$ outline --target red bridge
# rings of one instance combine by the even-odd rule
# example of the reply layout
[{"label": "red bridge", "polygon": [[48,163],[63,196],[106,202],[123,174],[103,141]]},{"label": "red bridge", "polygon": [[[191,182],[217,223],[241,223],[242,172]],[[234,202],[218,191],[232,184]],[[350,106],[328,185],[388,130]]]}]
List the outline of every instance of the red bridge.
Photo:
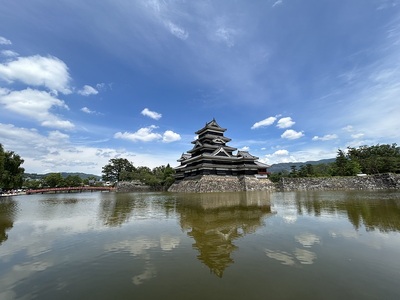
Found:
[{"label": "red bridge", "polygon": [[117,189],[114,187],[98,187],[84,186],[82,187],[67,187],[55,188],[51,188],[28,190],[27,189],[26,194],[49,193],[68,192],[66,193],[74,192],[78,192],[91,191],[89,192],[98,191],[107,191],[109,192],[114,191]]}]

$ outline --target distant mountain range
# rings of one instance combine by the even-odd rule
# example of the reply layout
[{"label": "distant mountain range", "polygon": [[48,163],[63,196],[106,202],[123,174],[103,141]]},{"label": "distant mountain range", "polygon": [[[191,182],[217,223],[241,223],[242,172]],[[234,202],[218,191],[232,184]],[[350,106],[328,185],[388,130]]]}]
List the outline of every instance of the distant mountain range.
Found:
[{"label": "distant mountain range", "polygon": [[[97,180],[101,179],[101,176],[90,174],[75,172],[60,172],[61,176],[64,178],[68,177],[69,176],[79,176],[82,180],[86,179],[90,177],[93,178],[93,176]],[[24,176],[26,178],[37,179],[41,179],[52,173],[41,174],[33,173],[25,173]]]},{"label": "distant mountain range", "polygon": [[335,157],[330,159],[325,159],[317,161],[298,162],[280,163],[271,165],[268,169],[269,172],[273,173],[277,173],[286,171],[290,172],[292,166],[296,166],[297,170],[298,169],[303,165],[312,164],[310,165],[327,164],[332,163],[336,161]]}]

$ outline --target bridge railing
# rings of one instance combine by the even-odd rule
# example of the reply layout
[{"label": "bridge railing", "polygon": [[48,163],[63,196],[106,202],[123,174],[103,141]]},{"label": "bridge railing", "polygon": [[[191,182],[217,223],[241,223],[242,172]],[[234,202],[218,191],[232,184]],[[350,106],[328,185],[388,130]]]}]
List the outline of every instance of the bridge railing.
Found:
[{"label": "bridge railing", "polygon": [[62,187],[54,188],[34,189],[28,190],[27,189],[26,194],[47,193],[52,192],[58,193],[56,192],[61,192],[80,191],[114,191],[117,189],[113,187],[98,187],[84,186],[82,187]]}]

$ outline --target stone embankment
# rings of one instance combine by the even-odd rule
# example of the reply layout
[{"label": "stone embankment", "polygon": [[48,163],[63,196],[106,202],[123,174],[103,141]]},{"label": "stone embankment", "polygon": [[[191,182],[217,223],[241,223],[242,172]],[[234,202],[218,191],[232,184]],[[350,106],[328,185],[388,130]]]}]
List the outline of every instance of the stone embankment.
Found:
[{"label": "stone embankment", "polygon": [[116,191],[119,192],[146,192],[151,191],[151,188],[149,186],[141,184],[135,181],[130,182],[126,181],[120,181],[122,182],[118,182],[116,186]]},{"label": "stone embankment", "polygon": [[[400,189],[400,174],[378,174],[376,175],[340,177],[304,178],[282,178],[280,182],[276,183],[272,183],[269,179],[264,178],[260,179],[252,176],[242,176],[238,177],[232,176],[228,176],[206,175],[180,181],[173,184],[167,191],[172,192],[200,193],[217,192],[257,191],[275,191],[291,191],[314,190],[373,190]],[[117,185],[117,192],[147,192],[152,191],[151,187],[134,182],[119,182]]]},{"label": "stone embankment", "polygon": [[364,176],[338,177],[310,178],[283,178],[276,186],[277,190],[284,191],[313,190],[373,190],[396,189],[400,189],[400,174],[392,174],[380,174]]},{"label": "stone embankment", "polygon": [[194,178],[181,181],[175,183],[170,187],[168,191],[173,192],[201,193],[214,192],[229,192],[244,191],[267,190],[275,190],[275,185],[268,179],[258,179],[254,177],[250,176],[243,176],[239,177],[231,176],[204,175],[204,176]]},{"label": "stone embankment", "polygon": [[282,191],[320,190],[373,190],[396,189],[400,189],[400,174],[379,174],[375,175],[341,177],[305,178],[284,178],[279,182],[274,184],[268,179],[260,179],[250,176],[235,177],[225,176],[207,175],[174,183],[169,189],[170,192],[224,192],[247,191],[273,190]]}]

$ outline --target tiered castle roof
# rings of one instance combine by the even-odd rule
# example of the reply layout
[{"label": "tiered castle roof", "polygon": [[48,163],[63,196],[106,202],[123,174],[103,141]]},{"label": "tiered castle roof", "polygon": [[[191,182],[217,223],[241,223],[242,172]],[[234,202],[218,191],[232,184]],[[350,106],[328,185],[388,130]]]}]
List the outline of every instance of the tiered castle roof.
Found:
[{"label": "tiered castle roof", "polygon": [[175,168],[177,180],[199,175],[223,175],[228,176],[251,175],[262,174],[266,175],[266,168],[269,166],[257,161],[258,157],[252,155],[247,151],[238,151],[237,154],[232,153],[238,149],[227,145],[232,139],[224,136],[224,133],[227,129],[220,127],[214,118],[202,128],[195,132],[197,136],[196,140],[192,141],[193,148],[182,155],[178,161],[181,165]]}]

